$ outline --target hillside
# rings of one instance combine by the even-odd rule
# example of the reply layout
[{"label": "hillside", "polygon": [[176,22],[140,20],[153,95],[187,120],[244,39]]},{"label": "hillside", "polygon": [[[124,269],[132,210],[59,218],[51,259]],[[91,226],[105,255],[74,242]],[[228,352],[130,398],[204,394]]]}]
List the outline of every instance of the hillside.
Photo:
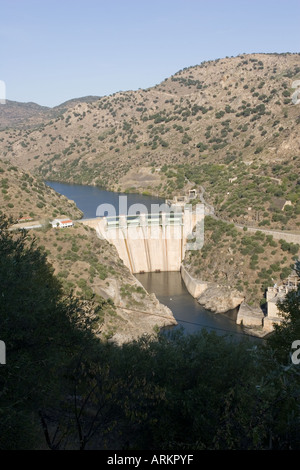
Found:
[{"label": "hillside", "polygon": [[[2,165],[2,196],[0,209],[17,217],[28,215],[54,217],[62,214],[71,216],[68,202],[59,196],[47,193],[44,185],[30,175],[67,182],[97,185],[112,190],[133,191],[169,197],[185,192],[187,188],[195,187],[213,207],[219,221],[207,220],[205,245],[202,251],[187,253],[185,263],[195,277],[233,287],[243,293],[248,304],[257,305],[262,301],[266,286],[279,282],[287,275],[299,250],[299,246],[273,240],[271,236],[247,234],[229,227],[223,221],[262,228],[299,232],[300,220],[300,105],[295,103],[293,83],[300,78],[300,54],[252,54],[206,62],[182,70],[150,89],[115,93],[108,97],[73,100],[63,103],[58,110],[42,110],[36,105],[29,105],[33,115],[27,119],[27,129],[12,127],[0,130],[0,152],[6,163]],[[88,274],[91,266],[86,266],[74,274],[67,270],[66,285],[70,282],[78,290],[78,275],[84,291],[98,293]],[[120,292],[131,297],[129,304],[141,301],[130,296],[136,287],[122,286],[122,273],[117,283],[120,300]],[[54,264],[60,256],[51,245],[53,236],[48,243],[49,256]],[[13,114],[17,122],[19,114],[17,105]],[[103,266],[107,266],[107,260],[103,259]],[[49,111],[58,113],[50,116]]]},{"label": "hillside", "polygon": [[153,88],[117,93],[90,103],[78,103],[57,117],[28,130],[7,129],[0,132],[0,149],[3,155],[15,165],[34,171],[46,178],[54,178],[61,181],[98,185],[109,189],[147,192],[169,197],[183,190],[188,180],[193,184],[203,184],[208,201],[214,204],[217,212],[226,220],[266,225],[272,228],[298,229],[300,222],[300,140],[299,131],[300,117],[299,106],[292,103],[292,83],[300,77],[300,54],[252,54],[206,62],[180,71]]},{"label": "hillside", "polygon": [[8,163],[0,160],[0,212],[12,217],[16,221],[22,218],[28,218],[38,220],[43,220],[66,216],[72,219],[77,219],[81,218],[83,214],[77,207],[74,202],[69,200],[64,196],[59,194],[52,189],[45,185],[43,181],[34,177],[30,173]]},{"label": "hillside", "polygon": [[77,222],[74,227],[66,229],[54,229],[46,223],[53,218],[66,216],[74,220],[82,218],[82,213],[77,207],[74,202],[59,194],[29,173],[0,160],[0,213],[11,217],[16,223],[15,228],[22,227],[28,218],[27,225],[35,225],[37,221],[42,223],[42,228],[30,230],[29,239],[36,239],[36,245],[46,251],[49,262],[53,268],[54,272],[62,283],[64,291],[67,295],[71,293],[89,303],[93,302],[97,310],[100,306],[99,321],[99,334],[104,339],[112,339],[118,343],[122,343],[131,340],[137,339],[144,334],[152,334],[161,326],[176,324],[174,317],[168,308],[160,304],[154,295],[149,295],[129,271],[120,259],[114,247],[104,240],[98,238],[95,231]]},{"label": "hillside", "polygon": [[242,293],[246,303],[252,306],[257,306],[265,304],[265,292],[268,287],[275,284],[280,285],[289,275],[299,255],[299,244],[289,243],[281,239],[276,241],[272,235],[268,235],[259,230],[253,234],[246,230],[239,230],[232,224],[216,220],[211,217],[205,217],[205,244],[201,250],[188,252],[183,263],[194,278],[234,289]]},{"label": "hillside", "polygon": [[62,283],[66,294],[72,293],[86,302],[93,302],[96,307],[101,307],[98,317],[99,334],[102,339],[111,340],[121,344],[132,340],[136,340],[146,334],[150,335],[156,332],[156,328],[177,324],[171,311],[166,307],[158,302],[154,294],[149,295],[120,259],[114,246],[104,240],[100,240],[94,230],[77,222],[74,227],[66,229],[40,229],[30,231],[30,236],[36,238],[36,242],[47,254],[48,261],[54,267],[54,272]]},{"label": "hillside", "polygon": [[74,202],[59,194],[29,173],[0,160],[0,213],[11,217],[16,223],[14,228],[22,228],[25,222],[29,225],[36,225],[36,221],[41,222],[43,227],[29,231],[29,239],[36,239],[36,245],[46,251],[49,262],[53,268],[54,272],[62,283],[65,294],[71,293],[89,303],[93,301],[96,311],[100,306],[99,321],[99,334],[104,339],[113,339],[117,344],[137,339],[144,334],[152,334],[161,326],[176,324],[174,317],[168,308],[160,304],[154,295],[149,295],[124,265],[118,255],[114,246],[105,241],[98,238],[95,231],[79,223],[69,229],[54,229],[46,222],[54,218],[66,216],[74,220],[82,218],[82,213],[77,207]]}]

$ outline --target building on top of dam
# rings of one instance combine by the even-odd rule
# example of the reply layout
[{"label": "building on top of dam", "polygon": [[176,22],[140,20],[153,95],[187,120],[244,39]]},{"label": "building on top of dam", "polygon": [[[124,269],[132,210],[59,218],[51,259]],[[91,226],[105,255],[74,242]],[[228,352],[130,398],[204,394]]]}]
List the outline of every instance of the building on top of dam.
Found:
[{"label": "building on top of dam", "polygon": [[176,195],[171,199],[166,199],[166,204],[167,204],[172,207],[175,206],[179,207],[177,206],[183,207],[187,204],[191,202],[193,200],[197,198],[197,190],[195,188],[188,190],[187,194]]}]

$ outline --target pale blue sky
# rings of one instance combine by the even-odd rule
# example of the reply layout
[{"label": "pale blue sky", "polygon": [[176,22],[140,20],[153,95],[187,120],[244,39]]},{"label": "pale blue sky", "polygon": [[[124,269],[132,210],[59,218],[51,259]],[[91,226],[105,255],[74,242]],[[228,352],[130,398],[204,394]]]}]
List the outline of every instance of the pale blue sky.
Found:
[{"label": "pale blue sky", "polygon": [[300,52],[300,0],[294,0],[0,0],[0,79],[6,83],[6,99],[26,102],[33,101],[45,106],[55,106],[66,100],[87,95],[106,95],[122,90],[132,90],[153,86],[183,68],[208,60],[252,52]]}]

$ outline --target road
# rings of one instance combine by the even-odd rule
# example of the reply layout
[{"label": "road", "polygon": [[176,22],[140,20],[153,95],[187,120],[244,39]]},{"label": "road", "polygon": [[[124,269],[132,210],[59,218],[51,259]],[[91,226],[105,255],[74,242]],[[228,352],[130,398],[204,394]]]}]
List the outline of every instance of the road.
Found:
[{"label": "road", "polygon": [[[295,231],[291,232],[287,231],[281,231],[269,229],[265,229],[260,227],[254,227],[236,223],[234,221],[229,223],[234,223],[236,228],[241,229],[247,228],[247,231],[253,232],[260,231],[268,235],[272,235],[274,239],[282,239],[290,243],[296,243],[300,244],[300,232]],[[227,223],[229,222],[223,219],[215,215],[214,207],[206,202],[204,197],[205,189],[201,186],[199,186],[199,198],[202,204],[203,203],[207,210],[207,214],[214,218],[215,220],[219,220]]]}]

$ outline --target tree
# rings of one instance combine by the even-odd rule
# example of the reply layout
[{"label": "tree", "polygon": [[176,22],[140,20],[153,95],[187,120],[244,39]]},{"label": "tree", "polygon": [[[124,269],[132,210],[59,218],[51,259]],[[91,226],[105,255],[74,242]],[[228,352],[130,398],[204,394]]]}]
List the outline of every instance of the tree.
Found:
[{"label": "tree", "polygon": [[60,401],[63,386],[65,369],[74,356],[92,340],[93,308],[83,304],[71,297],[65,297],[60,283],[53,274],[53,269],[47,261],[45,253],[35,246],[35,240],[31,240],[29,234],[24,232],[17,234],[9,231],[10,221],[1,216],[0,221],[0,335],[6,346],[6,365],[1,368],[0,389],[1,400],[0,417],[0,449],[30,448],[42,440],[39,428],[38,410]]},{"label": "tree", "polygon": [[[278,308],[282,318],[281,324],[274,324],[274,331],[268,340],[270,347],[272,347],[276,354],[276,356],[280,362],[286,363],[290,363],[290,356],[292,352],[291,348],[294,341],[300,339],[300,284],[299,282],[297,290],[293,290],[287,293],[283,301],[278,304]],[[295,271],[300,279],[300,261],[295,262]]]},{"label": "tree", "polygon": [[[124,448],[152,450],[300,448],[297,430],[300,414],[300,374],[295,366],[285,367],[293,339],[300,339],[300,290],[288,294],[281,308],[285,315],[282,325],[276,329],[266,349],[249,341],[238,341],[203,331],[195,335],[184,335],[181,331],[169,336],[160,334],[155,339],[144,337],[138,341],[120,346],[98,341],[94,328],[95,311],[94,306],[64,295],[62,288],[46,258],[27,233],[16,234],[9,231],[9,221],[0,217],[0,338],[7,345],[7,364],[1,366],[0,390],[0,449],[29,449],[45,447],[45,442],[50,449],[85,449]],[[298,262],[296,269],[299,276],[300,267]]]}]

